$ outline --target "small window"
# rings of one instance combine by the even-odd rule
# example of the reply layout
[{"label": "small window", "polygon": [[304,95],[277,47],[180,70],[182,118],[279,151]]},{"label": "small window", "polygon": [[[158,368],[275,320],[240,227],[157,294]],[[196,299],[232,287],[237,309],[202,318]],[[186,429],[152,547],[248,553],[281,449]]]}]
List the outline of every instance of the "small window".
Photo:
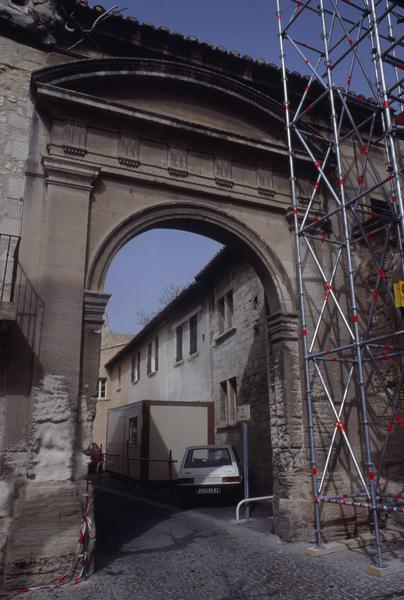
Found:
[{"label": "small window", "polygon": [[153,343],[151,342],[148,343],[147,362],[147,374],[150,374],[152,371],[152,361]]},{"label": "small window", "polygon": [[235,425],[237,418],[237,382],[235,377],[220,383],[220,420],[222,424],[229,425]]},{"label": "small window", "polygon": [[180,362],[183,358],[183,326],[181,325],[176,328],[176,362]]},{"label": "small window", "polygon": [[106,378],[99,378],[98,380],[97,393],[97,399],[106,399],[107,396],[106,391],[107,393],[106,382]]},{"label": "small window", "polygon": [[190,348],[189,352],[191,356],[196,353],[197,351],[197,315],[195,314],[190,318],[189,323],[190,346]]},{"label": "small window", "polygon": [[118,391],[121,387],[121,364],[119,364],[118,367],[118,372],[117,385]]},{"label": "small window", "polygon": [[129,444],[133,447],[137,447],[138,435],[138,418],[136,417],[133,417],[129,418],[129,425],[128,440]]},{"label": "small window", "polygon": [[154,370],[157,371],[158,369],[159,364],[158,343],[158,337],[156,337],[154,341]]},{"label": "small window", "polygon": [[148,343],[147,366],[147,372],[149,375],[152,374],[158,370],[158,337],[156,336],[153,340]]},{"label": "small window", "polygon": [[233,327],[233,292],[229,291],[221,298],[219,300],[217,304],[218,328],[219,334],[225,332]]},{"label": "small window", "polygon": [[131,369],[131,383],[134,383],[133,384],[138,382],[140,377],[140,352],[138,352],[132,356]]}]

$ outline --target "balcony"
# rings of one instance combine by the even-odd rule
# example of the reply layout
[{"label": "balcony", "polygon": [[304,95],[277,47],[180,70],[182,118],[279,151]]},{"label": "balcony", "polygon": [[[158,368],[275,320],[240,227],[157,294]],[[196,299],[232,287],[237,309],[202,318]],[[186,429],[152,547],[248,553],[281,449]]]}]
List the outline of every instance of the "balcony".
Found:
[{"label": "balcony", "polygon": [[0,324],[16,324],[19,328],[33,352],[37,355],[39,354],[40,338],[44,308],[44,304],[32,285],[18,259],[20,240],[18,236],[0,233]]}]

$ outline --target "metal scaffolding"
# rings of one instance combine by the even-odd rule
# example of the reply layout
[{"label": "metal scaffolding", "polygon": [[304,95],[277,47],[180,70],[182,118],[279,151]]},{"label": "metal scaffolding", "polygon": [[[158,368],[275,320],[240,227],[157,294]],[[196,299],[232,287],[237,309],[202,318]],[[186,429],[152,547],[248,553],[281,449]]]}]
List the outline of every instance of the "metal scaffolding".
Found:
[{"label": "metal scaffolding", "polygon": [[[382,514],[404,512],[404,493],[394,472],[392,456],[399,436],[402,449],[404,418],[402,410],[404,371],[404,331],[400,295],[404,288],[403,242],[404,238],[403,197],[400,185],[399,140],[404,125],[402,68],[403,35],[396,37],[394,30],[403,19],[404,0],[277,0],[277,11],[292,199],[301,329],[304,362],[312,490],[314,502],[316,545],[322,545],[321,517],[326,503],[368,511],[375,538],[378,566],[383,567],[381,536]],[[317,297],[313,282],[316,277],[325,290]],[[311,177],[312,184],[310,192],[304,189],[306,177]],[[336,489],[335,472],[345,473]],[[287,70],[287,66],[298,71],[305,78]],[[331,481],[335,492],[328,493]]]}]

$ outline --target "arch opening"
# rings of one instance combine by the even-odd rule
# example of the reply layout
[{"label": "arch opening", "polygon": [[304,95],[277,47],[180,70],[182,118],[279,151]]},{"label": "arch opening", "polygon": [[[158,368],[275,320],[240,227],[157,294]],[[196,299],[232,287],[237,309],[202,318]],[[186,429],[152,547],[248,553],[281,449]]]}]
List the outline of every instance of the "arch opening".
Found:
[{"label": "arch opening", "polygon": [[194,203],[161,203],[138,212],[123,221],[112,230],[100,246],[92,260],[87,279],[86,288],[93,291],[102,291],[108,269],[114,257],[128,241],[146,231],[157,228],[175,229],[200,234],[231,248],[243,255],[249,262],[262,282],[265,292],[269,313],[274,314],[281,312],[286,314],[296,312],[296,307],[291,282],[282,264],[268,243],[249,226],[223,210]]},{"label": "arch opening", "polygon": [[[273,470],[280,471],[273,463],[272,434],[270,416],[274,383],[271,379],[273,372],[268,373],[268,365],[277,349],[267,351],[271,343],[267,320],[280,314],[288,317],[295,309],[290,283],[282,265],[268,244],[248,226],[223,210],[193,203],[163,203],[140,211],[126,219],[111,231],[94,255],[87,279],[86,288],[95,292],[102,292],[110,265],[121,249],[132,239],[154,229],[173,229],[200,234],[219,242],[243,259],[255,273],[263,291],[261,306],[257,294],[251,294],[250,307],[260,307],[255,323],[250,322],[253,339],[260,341],[262,363],[258,374],[255,366],[257,362],[254,344],[247,349],[242,373],[236,375],[213,367],[210,384],[214,390],[211,396],[202,400],[214,401],[213,436],[206,440],[212,443],[231,443],[242,455],[242,445],[240,423],[234,428],[235,423],[221,422],[225,415],[220,403],[232,390],[237,390],[241,399],[241,410],[248,404],[249,426],[254,440],[250,447],[253,477],[252,491],[256,494],[271,493],[281,484],[273,479]],[[144,363],[141,377],[154,376],[152,380],[157,381],[154,372],[146,371],[147,352],[150,345],[155,353],[154,340],[158,337],[154,331],[146,326],[146,332],[141,332],[138,345],[129,343],[129,350],[118,351],[119,360],[107,362],[107,371],[99,372],[105,377],[110,377],[113,388],[126,389],[121,381],[126,377],[130,389],[126,400],[129,404],[142,399],[131,392],[134,383],[139,387],[140,354]],[[178,345],[178,325],[186,321],[189,328],[191,310],[185,310],[186,317],[171,318],[167,335],[167,348],[170,338],[173,348]],[[187,401],[190,387],[177,381],[171,384],[172,397],[156,397],[156,401]],[[216,331],[210,331],[206,338],[213,341],[214,350],[208,351],[219,353],[222,342]],[[253,472],[258,463],[266,464],[270,471],[268,485],[259,486],[268,475]],[[171,355],[170,368],[178,373],[185,357]],[[222,297],[219,293],[210,305],[215,312]],[[147,398],[151,399],[156,392],[147,393]],[[214,315],[211,322],[216,326]],[[163,344],[159,338],[160,351]],[[156,332],[161,323],[155,325]],[[256,398],[251,392],[254,387]],[[144,471],[137,476],[145,476]],[[106,440],[107,454],[109,448]]]}]

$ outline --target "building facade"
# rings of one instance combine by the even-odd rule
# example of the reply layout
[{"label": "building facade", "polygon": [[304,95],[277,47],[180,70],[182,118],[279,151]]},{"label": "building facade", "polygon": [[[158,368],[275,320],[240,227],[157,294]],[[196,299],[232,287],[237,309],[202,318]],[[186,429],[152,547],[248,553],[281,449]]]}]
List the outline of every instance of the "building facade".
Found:
[{"label": "building facade", "polygon": [[[12,587],[53,580],[68,570],[72,549],[76,548],[85,490],[86,459],[82,453],[91,440],[100,355],[100,331],[109,295],[104,292],[104,282],[111,260],[127,241],[151,228],[170,227],[207,235],[240,253],[252,265],[262,284],[268,309],[266,332],[269,360],[268,377],[275,530],[284,540],[309,539],[312,529],[313,506],[302,372],[302,332],[299,322],[293,218],[302,219],[318,174],[316,163],[297,150],[295,160],[298,207],[291,207],[287,143],[285,137],[282,74],[274,65],[159,28],[73,0],[63,1],[0,1],[0,83],[0,183],[2,294],[0,305],[1,476],[0,489],[0,569],[4,584]],[[218,324],[212,335],[220,335],[212,352],[221,371],[212,375],[216,392],[231,398],[234,389],[259,389],[261,381],[237,382],[220,357],[227,352],[245,361],[231,345],[234,335],[220,337],[228,326],[232,299],[223,283]],[[328,104],[321,100],[322,87],[297,73],[289,73],[290,111],[296,110],[304,93],[310,106],[310,122],[325,140],[332,131]],[[314,263],[307,248],[302,259],[308,261],[306,288],[312,308],[305,327],[314,332],[326,274],[332,273],[336,257],[321,251],[320,265]],[[336,421],[323,390],[314,388],[317,453],[323,459],[328,454],[322,433],[333,434]],[[355,195],[362,173],[358,158],[364,149],[347,134],[341,147],[346,193]],[[339,444],[334,456],[339,475],[328,482],[324,494],[348,491],[354,466]],[[342,509],[330,505],[322,507],[323,538],[354,532],[357,518],[351,511],[352,529],[340,528]],[[321,233],[313,242],[323,249],[320,236],[331,235],[326,225],[328,191],[320,188],[313,199]],[[340,393],[339,372],[329,365],[329,387]],[[352,100],[364,121],[370,117],[366,102]],[[378,428],[386,429],[385,417],[374,418],[375,440],[379,442]],[[328,330],[332,345],[341,342],[341,331]],[[344,281],[337,279],[333,290],[337,297],[344,294]],[[150,369],[156,368],[154,343],[150,340]],[[354,389],[348,399],[361,422]],[[394,478],[402,466],[402,455],[394,456]],[[223,413],[221,436],[231,438]],[[361,453],[361,437],[355,436],[354,451]],[[394,266],[385,273],[384,281],[390,285]],[[389,321],[381,308],[381,327]],[[360,247],[354,259],[360,261]]]},{"label": "building facade", "polygon": [[138,334],[111,358],[105,360],[105,350],[101,349],[99,393],[106,398],[98,399],[93,431],[94,440],[106,447],[107,409],[142,400],[215,401],[215,435],[217,443],[233,444],[242,459],[241,421],[247,420],[249,435],[249,469],[252,494],[267,494],[272,492],[272,461],[270,439],[265,311],[265,299],[262,285],[254,271],[247,261],[230,250],[224,249],[197,276],[195,281],[164,309]]}]

